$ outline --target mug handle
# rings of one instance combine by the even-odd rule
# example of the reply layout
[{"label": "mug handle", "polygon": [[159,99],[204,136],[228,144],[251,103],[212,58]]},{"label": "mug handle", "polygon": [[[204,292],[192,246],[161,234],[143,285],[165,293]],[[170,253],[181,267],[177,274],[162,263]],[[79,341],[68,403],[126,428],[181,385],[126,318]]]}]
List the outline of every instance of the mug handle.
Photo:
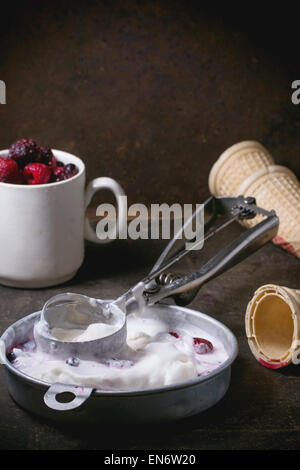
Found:
[{"label": "mug handle", "polygon": [[[114,179],[107,177],[100,177],[91,181],[88,185],[86,189],[85,196],[85,207],[87,208],[92,198],[96,192],[102,189],[107,189],[111,190],[115,197],[117,202],[118,208],[118,225],[121,229],[121,231],[126,228],[127,220],[127,206],[124,198],[119,196],[125,196],[125,193],[123,189]],[[108,238],[104,240],[98,238],[95,231],[91,226],[90,222],[87,216],[85,218],[85,238],[89,241],[100,244],[104,244],[109,243],[114,240]]]}]

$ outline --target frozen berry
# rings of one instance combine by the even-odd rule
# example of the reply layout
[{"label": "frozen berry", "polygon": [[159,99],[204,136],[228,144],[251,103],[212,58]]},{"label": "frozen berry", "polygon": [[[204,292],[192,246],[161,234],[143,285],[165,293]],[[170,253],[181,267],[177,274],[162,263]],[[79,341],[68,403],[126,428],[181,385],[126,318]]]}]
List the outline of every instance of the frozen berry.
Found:
[{"label": "frozen berry", "polygon": [[193,339],[194,349],[197,354],[205,354],[210,352],[213,350],[213,346],[211,342],[205,339],[196,337],[194,338]]},{"label": "frozen berry", "polygon": [[70,164],[65,165],[65,172],[68,177],[69,178],[76,175],[78,173],[78,169],[74,164],[70,163]]},{"label": "frozen berry", "polygon": [[50,168],[54,169],[56,166],[60,166],[56,164],[58,163],[56,157],[53,155],[51,160],[50,160],[48,164],[50,167]]},{"label": "frozen berry", "polygon": [[73,164],[68,164],[64,166],[56,166],[53,170],[53,172],[52,181],[57,182],[65,180],[70,178],[74,176],[78,173],[78,168]]},{"label": "frozen berry", "polygon": [[42,147],[37,147],[37,157],[36,161],[47,165],[51,165],[53,160],[54,156],[51,149],[48,147],[40,146]]},{"label": "frozen berry", "polygon": [[14,352],[10,352],[9,354],[8,352],[7,359],[12,363],[16,360],[16,356]]},{"label": "frozen berry", "polygon": [[56,166],[59,167],[63,167],[64,165],[64,163],[60,161],[56,161]]},{"label": "frozen berry", "polygon": [[78,367],[80,363],[79,359],[75,357],[71,357],[66,360],[66,364],[67,364],[74,367]]},{"label": "frozen berry", "polygon": [[23,180],[23,176],[15,160],[9,158],[1,157],[0,158],[0,182],[16,184],[22,184]]},{"label": "frozen berry", "polygon": [[50,180],[51,175],[51,171],[50,167],[42,163],[30,163],[25,167],[23,172],[25,180],[26,180],[27,184],[31,185],[44,184],[48,183]]},{"label": "frozen berry", "polygon": [[179,334],[178,333],[174,331],[170,331],[169,334],[176,338],[179,338]]},{"label": "frozen berry", "polygon": [[9,149],[9,157],[16,161],[20,168],[24,168],[28,163],[36,161],[37,155],[37,150],[36,143],[33,139],[23,138],[12,144]]},{"label": "frozen berry", "polygon": [[55,166],[57,167],[53,168],[52,175],[52,181],[55,182],[64,181],[62,180],[66,179],[65,171],[65,167],[59,166]]}]

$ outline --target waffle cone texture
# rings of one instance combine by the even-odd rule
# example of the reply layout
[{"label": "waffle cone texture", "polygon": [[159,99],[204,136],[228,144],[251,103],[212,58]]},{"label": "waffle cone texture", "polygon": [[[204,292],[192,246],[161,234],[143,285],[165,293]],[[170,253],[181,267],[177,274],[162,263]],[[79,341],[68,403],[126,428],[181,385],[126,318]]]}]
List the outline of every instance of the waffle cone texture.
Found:
[{"label": "waffle cone texture", "polygon": [[291,363],[300,364],[300,290],[292,289],[282,286],[269,284],[260,287],[254,294],[246,309],[245,324],[247,338],[252,353],[259,362],[266,367],[274,369],[285,367]]},{"label": "waffle cone texture", "polygon": [[[257,205],[267,210],[275,210],[280,220],[278,233],[273,242],[300,258],[300,184],[295,174],[286,167],[275,164],[271,155],[260,143],[253,141],[246,141],[234,145],[223,153],[212,167],[209,177],[209,186],[211,193],[217,196],[252,196],[256,198]],[[258,223],[262,218],[258,216],[250,221],[243,221],[243,225],[249,227]]]}]

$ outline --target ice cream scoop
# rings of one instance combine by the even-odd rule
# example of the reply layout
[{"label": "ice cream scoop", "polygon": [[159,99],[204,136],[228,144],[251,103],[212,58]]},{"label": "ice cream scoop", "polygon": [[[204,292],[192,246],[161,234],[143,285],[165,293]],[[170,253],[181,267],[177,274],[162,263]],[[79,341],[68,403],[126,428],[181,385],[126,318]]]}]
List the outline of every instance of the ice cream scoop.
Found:
[{"label": "ice cream scoop", "polygon": [[[245,258],[275,236],[277,232],[278,219],[274,211],[269,212],[256,206],[255,198],[238,197],[210,198],[198,209],[169,243],[155,264],[149,275],[116,300],[110,302],[92,298],[82,295],[70,293],[62,294],[49,299],[44,306],[40,320],[35,326],[35,335],[36,341],[42,351],[64,357],[74,356],[86,359],[92,359],[117,354],[126,344],[126,317],[128,313],[140,313],[144,307],[167,297],[173,297],[178,305],[185,305],[193,299],[202,285],[223,272]],[[258,224],[246,231],[224,248],[196,272],[185,276],[160,276],[168,269],[191,251],[191,246],[196,247],[190,241],[187,249],[185,234],[187,225],[192,224],[194,219],[204,210],[203,237],[195,237],[200,246],[207,240],[229,224],[238,219],[252,219],[259,213],[264,219]],[[56,328],[85,330],[92,323],[97,323],[111,326],[109,334],[87,341],[62,341],[53,334]],[[226,218],[214,228],[210,227],[218,220],[218,216]]]},{"label": "ice cream scoop", "polygon": [[[40,321],[35,324],[34,333],[37,344],[42,351],[48,352],[61,357],[80,357],[85,359],[109,356],[121,350],[126,340],[126,314],[119,306],[112,302],[107,302],[82,295],[73,293],[65,293],[50,298],[45,304],[41,313]],[[90,324],[102,324],[109,327],[104,335],[88,341],[82,341],[62,340],[57,333],[58,330],[75,330],[84,333]]]}]

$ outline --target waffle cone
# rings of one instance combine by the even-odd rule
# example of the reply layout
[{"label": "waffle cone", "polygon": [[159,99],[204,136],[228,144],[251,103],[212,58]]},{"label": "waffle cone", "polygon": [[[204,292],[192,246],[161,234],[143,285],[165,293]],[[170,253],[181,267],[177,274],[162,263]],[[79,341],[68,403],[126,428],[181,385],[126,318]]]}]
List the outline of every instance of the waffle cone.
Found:
[{"label": "waffle cone", "polygon": [[222,153],[211,169],[209,177],[209,186],[211,193],[217,196],[232,196],[239,195],[238,191],[241,184],[250,176],[260,170],[274,164],[273,158],[270,154],[259,142],[253,141],[244,141],[232,146]]},{"label": "waffle cone", "polygon": [[300,363],[300,290],[296,290],[281,286],[269,284],[262,286],[255,292],[253,297],[248,304],[246,311],[245,323],[246,333],[251,351],[257,360],[263,365],[270,368],[275,369],[286,366],[292,362],[296,364]]},{"label": "waffle cone", "polygon": [[[245,180],[240,186],[238,190],[239,194],[255,197],[258,206],[268,210],[275,210],[280,220],[278,233],[273,242],[281,246],[300,258],[300,184],[293,172],[282,166],[276,165],[272,165],[255,173]],[[255,219],[244,221],[243,225],[249,227],[254,225],[260,221],[261,217],[257,216]]]}]

